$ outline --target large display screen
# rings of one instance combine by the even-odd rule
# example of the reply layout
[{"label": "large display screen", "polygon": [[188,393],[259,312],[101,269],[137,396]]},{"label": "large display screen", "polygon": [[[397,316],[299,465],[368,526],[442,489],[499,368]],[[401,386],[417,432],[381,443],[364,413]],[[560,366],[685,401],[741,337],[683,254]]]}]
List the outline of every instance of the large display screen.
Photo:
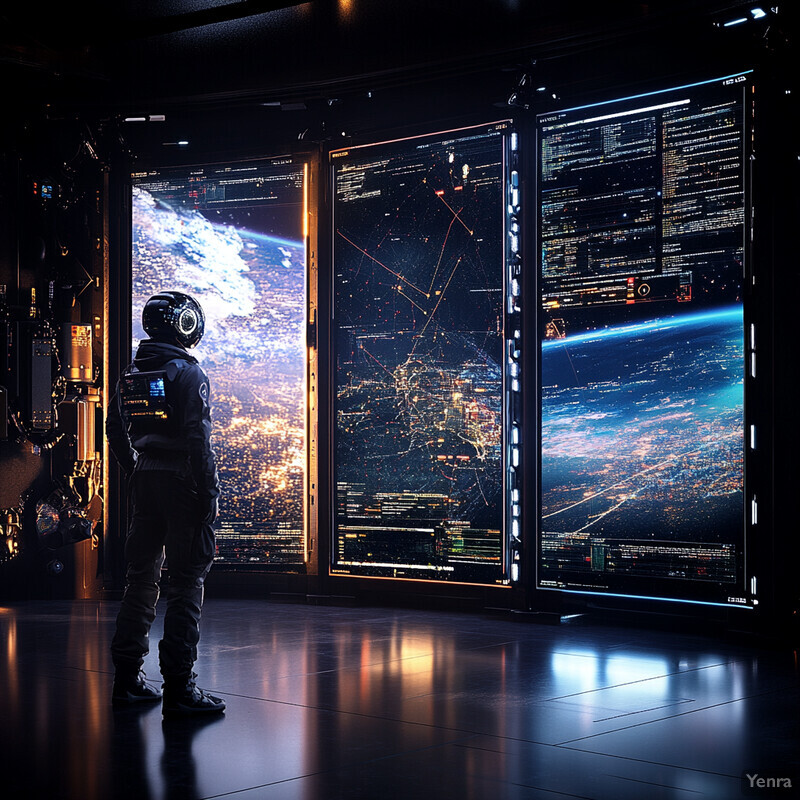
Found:
[{"label": "large display screen", "polygon": [[337,574],[491,583],[503,581],[506,564],[504,538],[504,269],[507,229],[505,207],[507,122],[332,152],[335,372],[334,470],[335,492],[332,571]]},{"label": "large display screen", "polygon": [[304,165],[288,157],[192,168],[168,169],[134,175],[132,205],[132,336],[134,348],[146,335],[141,327],[141,310],[148,297],[161,290],[187,291],[201,303],[206,316],[206,333],[194,351],[209,376],[212,390],[213,445],[216,452],[221,484],[220,514],[217,524],[217,563],[238,568],[303,565],[304,557],[306,447],[305,434],[305,378],[306,262],[304,227]]},{"label": "large display screen", "polygon": [[540,513],[537,574],[539,587],[750,605],[754,599],[745,559],[743,277],[748,250],[746,182],[752,85],[745,74],[623,100],[540,115],[537,121],[538,159],[541,420]]}]

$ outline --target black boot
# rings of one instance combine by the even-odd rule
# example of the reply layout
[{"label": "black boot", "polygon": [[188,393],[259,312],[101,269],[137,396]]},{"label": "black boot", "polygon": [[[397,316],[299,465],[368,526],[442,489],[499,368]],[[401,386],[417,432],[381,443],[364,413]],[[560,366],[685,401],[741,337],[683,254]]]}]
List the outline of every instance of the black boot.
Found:
[{"label": "black boot", "polygon": [[140,670],[136,672],[116,672],[112,690],[112,706],[122,706],[145,702],[153,702],[161,700],[162,694],[158,688],[147,682],[145,673]]},{"label": "black boot", "polygon": [[214,696],[197,687],[195,681],[196,676],[193,672],[188,678],[165,678],[162,712],[165,716],[170,716],[204,714],[214,714],[223,712],[226,707],[224,700]]}]

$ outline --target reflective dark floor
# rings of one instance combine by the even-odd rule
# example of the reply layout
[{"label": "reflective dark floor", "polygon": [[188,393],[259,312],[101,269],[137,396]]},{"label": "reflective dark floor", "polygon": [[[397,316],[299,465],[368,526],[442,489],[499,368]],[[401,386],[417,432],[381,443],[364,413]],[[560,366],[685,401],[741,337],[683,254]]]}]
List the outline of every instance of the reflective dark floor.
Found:
[{"label": "reflective dark floor", "polygon": [[[720,798],[798,796],[790,790],[748,787],[745,774],[797,778],[800,768],[800,688],[796,655],[791,649],[721,641],[712,637],[585,624],[555,627],[518,624],[506,618],[443,612],[285,605],[254,600],[208,600],[203,617],[198,683],[227,699],[227,714],[215,720],[162,722],[161,709],[111,711],[112,672],[107,654],[117,603],[18,603],[0,607],[0,798],[66,798],[70,800],[209,798],[326,800],[333,798],[505,799],[510,798]],[[154,646],[145,666],[151,679],[159,678]],[[154,641],[160,634],[160,617],[153,629]]]}]

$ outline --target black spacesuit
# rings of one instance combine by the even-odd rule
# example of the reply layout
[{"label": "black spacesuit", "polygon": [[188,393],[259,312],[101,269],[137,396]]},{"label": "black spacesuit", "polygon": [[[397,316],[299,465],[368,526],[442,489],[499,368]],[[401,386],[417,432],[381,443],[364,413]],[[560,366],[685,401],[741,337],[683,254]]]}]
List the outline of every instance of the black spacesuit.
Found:
[{"label": "black spacesuit", "polygon": [[203,311],[193,298],[178,292],[164,292],[150,298],[143,311],[143,327],[151,338],[141,342],[131,366],[122,374],[108,408],[106,430],[111,450],[129,479],[131,516],[124,552],[127,564],[126,585],[111,649],[116,674],[111,701],[116,705],[161,699],[160,690],[146,682],[141,668],[149,647],[149,631],[155,616],[162,566],[166,555],[169,579],[163,637],[159,644],[159,663],[164,680],[163,713],[222,712],[226,704],[195,686],[193,668],[196,659],[204,581],[213,561],[215,546],[212,524],[216,517],[219,491],[214,452],[211,447],[210,387],[207,375],[186,348],[196,345],[204,333]]}]

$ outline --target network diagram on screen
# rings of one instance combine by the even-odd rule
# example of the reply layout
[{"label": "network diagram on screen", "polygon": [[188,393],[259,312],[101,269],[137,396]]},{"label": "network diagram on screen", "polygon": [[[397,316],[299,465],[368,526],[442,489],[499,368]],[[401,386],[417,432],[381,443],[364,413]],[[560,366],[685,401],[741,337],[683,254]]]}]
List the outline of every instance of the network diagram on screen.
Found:
[{"label": "network diagram on screen", "polygon": [[332,569],[337,574],[484,582],[500,581],[503,555],[503,402],[504,204],[506,123],[340,151],[332,153],[335,356],[335,509]]},{"label": "network diagram on screen", "polygon": [[133,176],[132,274],[133,344],[145,337],[140,321],[141,307],[151,295],[166,288],[184,291],[199,299],[206,316],[206,334],[194,354],[208,373],[212,388],[213,440],[222,487],[217,537],[217,561],[235,567],[300,564],[304,561],[305,435],[305,375],[306,265],[303,219],[304,168],[289,158],[165,170]]},{"label": "network diagram on screen", "polygon": [[746,119],[750,84],[745,74],[647,96],[540,116],[538,120],[538,171],[541,399],[541,496],[538,584],[542,587],[709,600],[739,605],[752,602],[745,585],[743,272],[746,255]]}]

